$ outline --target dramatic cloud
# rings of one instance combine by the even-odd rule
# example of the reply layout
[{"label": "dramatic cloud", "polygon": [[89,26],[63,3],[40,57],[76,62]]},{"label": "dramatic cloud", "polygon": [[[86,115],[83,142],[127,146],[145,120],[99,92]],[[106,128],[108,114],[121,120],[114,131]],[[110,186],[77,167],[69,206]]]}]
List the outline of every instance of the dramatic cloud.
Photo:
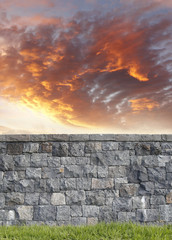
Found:
[{"label": "dramatic cloud", "polygon": [[[80,12],[68,21],[59,18],[40,16],[31,17],[31,29],[27,24],[29,18],[23,18],[23,25],[20,17],[14,25],[5,23],[4,15],[4,24],[0,25],[0,36],[1,47],[0,64],[1,68],[0,83],[0,95],[12,102],[17,102],[33,109],[41,111],[53,119],[58,120],[67,125],[79,126],[89,128],[115,129],[115,131],[133,131],[138,128],[142,131],[150,131],[154,125],[160,131],[166,129],[172,132],[171,120],[172,116],[171,105],[172,100],[171,96],[172,66],[171,62],[172,52],[172,18],[169,12],[159,11],[160,3],[137,4],[136,7],[128,10],[116,9],[108,13]],[[43,1],[43,3],[50,3],[50,1]]]}]

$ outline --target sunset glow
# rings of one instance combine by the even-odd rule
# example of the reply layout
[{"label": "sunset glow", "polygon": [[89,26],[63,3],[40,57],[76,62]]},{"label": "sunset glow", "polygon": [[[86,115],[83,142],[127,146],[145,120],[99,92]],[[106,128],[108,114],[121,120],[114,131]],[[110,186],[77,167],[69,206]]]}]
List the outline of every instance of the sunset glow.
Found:
[{"label": "sunset glow", "polygon": [[0,73],[0,133],[20,132],[33,133],[154,133],[172,133],[172,17],[172,5],[171,1],[151,0],[116,0],[112,1],[98,0],[80,0],[40,0],[28,1],[16,0],[12,1],[0,0]]}]

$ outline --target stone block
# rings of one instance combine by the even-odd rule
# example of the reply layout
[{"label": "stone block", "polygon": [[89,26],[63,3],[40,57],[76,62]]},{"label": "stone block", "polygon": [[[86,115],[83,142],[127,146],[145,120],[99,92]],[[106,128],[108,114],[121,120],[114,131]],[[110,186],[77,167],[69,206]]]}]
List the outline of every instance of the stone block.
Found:
[{"label": "stone block", "polygon": [[148,181],[148,177],[147,170],[144,166],[138,165],[137,163],[133,163],[128,169],[127,174],[128,178],[128,182],[131,183],[136,183]]},{"label": "stone block", "polygon": [[119,193],[120,197],[125,197],[136,196],[138,192],[139,184],[122,184],[120,190],[119,188]]},{"label": "stone block", "polygon": [[172,204],[168,204],[170,205],[160,205],[159,207],[160,217],[160,221],[168,222],[172,222]]},{"label": "stone block", "polygon": [[70,208],[70,215],[73,217],[81,217],[82,215],[82,207],[78,205],[71,205]]},{"label": "stone block", "polygon": [[67,178],[75,178],[79,177],[78,178],[83,176],[83,170],[81,166],[75,165],[67,165],[69,166],[65,166],[64,169],[64,176]]},{"label": "stone block", "polygon": [[85,145],[85,153],[90,153],[101,152],[102,150],[102,143],[100,142],[86,142]]},{"label": "stone block", "polygon": [[20,193],[25,192],[34,192],[34,180],[26,179],[19,181],[15,186],[15,191],[18,192],[22,192]]},{"label": "stone block", "polygon": [[24,153],[37,153],[39,150],[39,143],[38,143],[26,142],[28,143],[24,143],[23,152]]},{"label": "stone block", "polygon": [[62,157],[60,158],[61,160],[61,164],[64,165],[75,165],[76,163],[76,157]]},{"label": "stone block", "polygon": [[98,178],[108,178],[108,166],[98,166]]},{"label": "stone block", "polygon": [[102,149],[103,151],[107,151],[118,150],[118,143],[116,142],[102,142]]},{"label": "stone block", "polygon": [[165,197],[161,195],[157,195],[159,196],[151,196],[150,200],[150,204],[153,205],[157,206],[158,205],[165,205]]},{"label": "stone block", "polygon": [[123,184],[127,184],[128,182],[128,181],[127,177],[122,177],[124,178],[115,178],[115,189],[118,190],[120,189]]},{"label": "stone block", "polygon": [[7,193],[5,196],[5,200],[6,206],[11,206],[20,205],[24,204],[24,193],[14,192],[10,192],[12,193]]},{"label": "stone block", "polygon": [[66,204],[65,200],[65,196],[64,193],[53,193],[51,197],[51,204],[54,205],[62,205]]},{"label": "stone block", "polygon": [[57,209],[56,220],[59,221],[59,220],[62,221],[66,221],[70,220],[70,206],[58,206],[56,207]]},{"label": "stone block", "polygon": [[43,192],[45,193],[40,193],[39,202],[40,205],[50,205],[51,198],[51,194],[49,193]]},{"label": "stone block", "polygon": [[75,226],[82,225],[86,225],[86,217],[72,217],[71,220],[71,224]]},{"label": "stone block", "polygon": [[61,165],[61,158],[59,157],[52,156],[54,157],[48,156],[47,160],[48,158],[48,168],[54,168],[62,166]]},{"label": "stone block", "polygon": [[131,211],[132,207],[132,198],[126,198],[118,197],[120,198],[115,198],[113,202],[113,209],[115,212],[124,211]]},{"label": "stone block", "polygon": [[3,193],[0,193],[0,208],[4,208],[5,204],[5,197]]},{"label": "stone block", "polygon": [[56,142],[52,144],[52,154],[53,156],[62,157],[67,157],[69,154],[69,144],[65,142]]},{"label": "stone block", "polygon": [[16,171],[7,171],[5,172],[4,173],[4,180],[5,180],[9,181],[14,182],[18,181],[18,172]]},{"label": "stone block", "polygon": [[77,143],[79,142],[74,143],[76,142],[72,143],[74,142],[70,143],[70,156],[79,157],[81,157],[85,155],[85,150],[84,152],[85,147],[85,143],[83,142],[81,142]]},{"label": "stone block", "polygon": [[76,186],[76,178],[66,178],[68,179],[63,178],[65,179],[60,179],[60,190],[76,190],[77,189]]},{"label": "stone block", "polygon": [[158,166],[160,167],[164,167],[171,161],[171,157],[170,156],[166,156],[160,155],[156,158],[158,158]]},{"label": "stone block", "polygon": [[75,204],[80,205],[85,204],[85,191],[81,190],[76,190],[78,191],[72,190],[70,191],[66,191],[66,204],[69,205]]},{"label": "stone block", "polygon": [[92,189],[113,189],[114,185],[113,179],[112,178],[106,179],[102,179],[104,178],[100,179],[92,178]]},{"label": "stone block", "polygon": [[159,211],[158,209],[138,209],[137,212],[137,221],[142,222],[154,222],[154,223],[160,220],[160,216]]},{"label": "stone block", "polygon": [[0,181],[2,181],[4,176],[4,172],[2,171],[0,171]]},{"label": "stone block", "polygon": [[150,197],[148,196],[135,196],[133,197],[132,198],[132,208],[135,209],[142,209],[149,208],[150,206]]},{"label": "stone block", "polygon": [[5,154],[6,152],[6,143],[0,142],[0,154]]},{"label": "stone block", "polygon": [[165,181],[166,179],[166,172],[164,167],[155,167],[153,168],[148,168],[148,175],[149,181],[156,182],[160,182],[160,183]]},{"label": "stone block", "polygon": [[38,205],[39,201],[39,193],[26,193],[25,198],[25,204],[28,205]]},{"label": "stone block", "polygon": [[23,143],[7,143],[7,154],[10,155],[18,155],[22,154],[23,150]]},{"label": "stone block", "polygon": [[99,207],[98,206],[90,205],[84,205],[82,206],[83,208],[83,216],[86,217],[98,217],[99,215]]},{"label": "stone block", "polygon": [[64,167],[59,167],[53,168],[47,167],[43,167],[42,170],[42,178],[44,179],[48,178],[50,179],[59,178],[64,176]]},{"label": "stone block", "polygon": [[87,224],[90,225],[96,225],[98,222],[98,218],[94,217],[91,217],[87,218]]},{"label": "stone block", "polygon": [[136,216],[135,212],[119,212],[118,215],[118,221],[121,222],[136,221]]},{"label": "stone block", "polygon": [[107,223],[112,221],[116,221],[117,219],[117,215],[113,208],[111,207],[113,206],[100,206],[99,210],[99,214],[98,219],[101,223],[103,221]]},{"label": "stone block", "polygon": [[154,194],[155,185],[154,182],[142,182],[144,183],[140,183],[139,191],[139,195],[150,195]]},{"label": "stone block", "polygon": [[[7,221],[11,221],[15,220],[15,211],[14,210],[10,210],[6,212],[6,219]],[[13,223],[10,225],[15,225]]]},{"label": "stone block", "polygon": [[47,189],[47,183],[45,179],[35,179],[35,185],[34,183],[35,192],[39,192],[38,193],[49,191]]},{"label": "stone block", "polygon": [[172,204],[172,191],[170,191],[166,196],[166,203],[168,204]]},{"label": "stone block", "polygon": [[30,167],[30,155],[26,153],[23,155],[18,155],[13,157],[14,165],[17,169],[24,169],[24,171],[26,167]]},{"label": "stone block", "polygon": [[46,186],[47,192],[58,192],[60,189],[60,179],[48,179],[47,182],[47,188]]},{"label": "stone block", "polygon": [[52,153],[52,143],[48,142],[44,142],[40,144],[40,152],[45,153]]},{"label": "stone block", "polygon": [[105,205],[105,192],[100,190],[96,191],[86,191],[86,201],[85,201],[87,205],[97,205],[95,206]]},{"label": "stone block", "polygon": [[47,167],[48,165],[47,157],[47,153],[35,153],[31,154],[31,167],[39,167],[37,168],[42,167]]},{"label": "stone block", "polygon": [[89,135],[87,134],[70,134],[69,139],[69,141],[73,141],[76,142],[74,141],[79,142],[77,141],[81,142],[84,142],[89,140]]},{"label": "stone block", "polygon": [[46,206],[35,206],[34,209],[34,220],[39,221],[45,221],[46,218],[46,221],[54,221],[56,218],[56,207],[54,206],[48,206],[44,205]]},{"label": "stone block", "polygon": [[18,206],[16,209],[16,211],[18,215],[19,220],[33,220],[33,206]]},{"label": "stone block", "polygon": [[91,188],[91,183],[92,185],[91,180],[91,178],[77,178],[76,181],[76,185],[78,190],[90,190]]},{"label": "stone block", "polygon": [[0,210],[0,221],[2,221],[6,220],[5,215],[5,210]]},{"label": "stone block", "polygon": [[109,177],[112,178],[121,178],[126,177],[127,171],[127,170],[126,166],[110,166],[109,169]]},{"label": "stone block", "polygon": [[32,179],[41,178],[41,168],[35,168],[31,167],[33,168],[27,168],[26,171],[26,178]]},{"label": "stone block", "polygon": [[9,155],[0,155],[0,171],[7,171],[14,170],[14,164],[13,157]]},{"label": "stone block", "polygon": [[167,181],[172,184],[172,173],[167,173]]},{"label": "stone block", "polygon": [[135,144],[135,149],[134,147],[136,155],[141,156],[147,155],[151,155],[151,147],[150,143],[145,143],[143,142],[139,143],[141,142]]},{"label": "stone block", "polygon": [[83,166],[83,177],[90,178],[94,177],[97,178],[97,166],[90,165],[87,165]]},{"label": "stone block", "polygon": [[125,151],[107,151],[99,153],[92,153],[91,156],[91,164],[96,165],[101,165],[106,166],[104,165],[117,166],[126,166],[130,165],[130,160],[129,151],[127,150]]},{"label": "stone block", "polygon": [[134,150],[135,143],[131,142],[119,142],[118,144],[118,148],[120,151],[129,150]]},{"label": "stone block", "polygon": [[166,171],[168,174],[168,172],[172,173],[172,161],[171,161],[167,163],[166,164]]}]

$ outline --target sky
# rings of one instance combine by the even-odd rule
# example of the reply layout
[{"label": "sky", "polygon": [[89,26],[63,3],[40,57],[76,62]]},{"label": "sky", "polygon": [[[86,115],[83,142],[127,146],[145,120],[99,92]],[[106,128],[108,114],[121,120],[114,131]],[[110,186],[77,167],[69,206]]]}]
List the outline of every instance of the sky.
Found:
[{"label": "sky", "polygon": [[126,133],[149,134],[172,133],[172,0],[52,0],[31,0],[27,1],[19,0],[0,0],[0,134],[41,133],[115,133]]}]

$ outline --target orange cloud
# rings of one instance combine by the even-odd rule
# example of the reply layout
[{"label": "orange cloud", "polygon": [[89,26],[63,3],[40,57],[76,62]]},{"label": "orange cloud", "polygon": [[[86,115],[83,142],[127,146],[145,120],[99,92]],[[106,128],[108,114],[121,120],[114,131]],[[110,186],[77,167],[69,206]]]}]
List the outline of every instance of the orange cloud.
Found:
[{"label": "orange cloud", "polygon": [[[92,18],[89,18],[89,13],[80,13],[65,23],[55,25],[51,23],[35,26],[32,30],[21,26],[9,27],[0,26],[0,32],[3,37],[3,44],[6,44],[0,57],[0,95],[12,102],[17,102],[38,111],[42,112],[53,119],[60,121],[67,125],[83,126],[88,128],[93,127],[111,128],[115,126],[117,128],[131,127],[133,123],[133,112],[139,113],[135,117],[140,121],[142,120],[141,113],[150,114],[149,118],[153,120],[155,115],[163,120],[164,112],[169,120],[171,116],[170,105],[170,79],[172,75],[168,68],[168,61],[166,61],[165,53],[169,47],[165,48],[160,47],[171,39],[171,32],[172,22],[170,16],[158,15],[158,21],[156,16],[150,16],[150,18],[144,18],[144,9],[139,8],[132,11],[132,17],[130,10],[126,11],[124,19],[123,12],[118,11],[99,16],[93,13]],[[168,124],[171,122],[167,120]]]},{"label": "orange cloud", "polygon": [[152,111],[153,109],[158,107],[160,105],[157,102],[147,98],[142,98],[138,99],[132,99],[128,101],[131,102],[131,107],[134,112],[139,112],[145,110]]}]

